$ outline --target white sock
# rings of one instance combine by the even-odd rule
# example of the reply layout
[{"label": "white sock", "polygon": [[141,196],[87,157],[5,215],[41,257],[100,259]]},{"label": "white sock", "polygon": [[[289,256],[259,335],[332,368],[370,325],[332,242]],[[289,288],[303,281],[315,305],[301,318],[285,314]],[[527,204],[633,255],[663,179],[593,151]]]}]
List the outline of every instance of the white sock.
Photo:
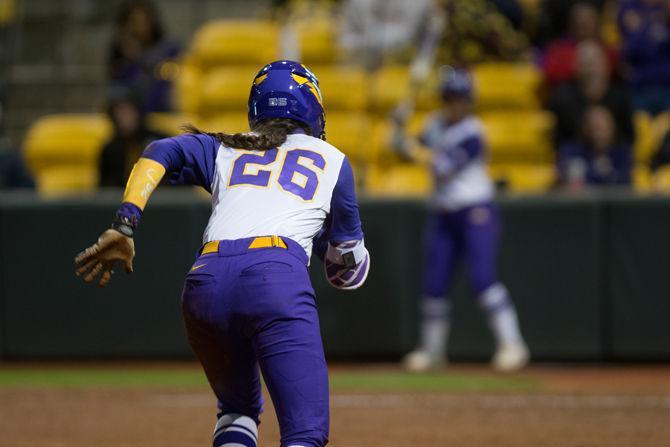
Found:
[{"label": "white sock", "polygon": [[485,312],[491,329],[498,345],[505,345],[523,343],[523,339],[519,327],[517,314],[508,292],[504,285],[496,283],[484,291],[479,297],[479,302],[480,306]]},{"label": "white sock", "polygon": [[450,327],[450,302],[445,298],[424,297],[421,304],[422,319],[421,322],[421,350],[440,358],[445,357]]},{"label": "white sock", "polygon": [[243,447],[251,444],[257,446],[258,429],[254,420],[244,415],[231,413],[225,414],[217,421],[213,435],[213,447]]}]

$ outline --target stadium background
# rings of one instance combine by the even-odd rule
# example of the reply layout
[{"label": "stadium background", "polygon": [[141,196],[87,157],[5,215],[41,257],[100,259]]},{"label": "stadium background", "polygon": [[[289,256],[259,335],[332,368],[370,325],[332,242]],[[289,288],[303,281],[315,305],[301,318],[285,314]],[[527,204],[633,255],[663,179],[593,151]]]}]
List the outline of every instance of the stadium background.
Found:
[{"label": "stadium background", "polygon": [[[356,171],[366,239],[375,260],[368,286],[345,297],[325,285],[318,262],[312,265],[326,350],[333,367],[333,445],[402,445],[411,441],[432,445],[538,445],[663,445],[670,435],[661,422],[668,412],[670,336],[666,259],[670,249],[669,169],[650,167],[670,123],[667,113],[634,112],[634,165],[631,185],[575,189],[559,185],[553,139],[556,118],[545,107],[547,91],[537,52],[549,42],[547,16],[571,1],[472,2],[486,7],[485,29],[503,15],[492,4],[516,4],[522,12],[514,32],[528,40],[520,53],[490,55],[477,47],[480,37],[463,39],[477,86],[477,113],[483,119],[491,149],[491,173],[498,185],[505,224],[500,273],[512,292],[535,364],[527,371],[510,377],[492,374],[483,362],[493,353],[493,342],[463,280],[455,286],[455,325],[449,353],[455,364],[437,374],[405,375],[395,364],[416,342],[422,228],[431,176],[424,168],[401,161],[389,148],[391,110],[408,95],[410,63],[417,43],[365,64],[342,45],[343,21],[340,2],[329,2],[200,1],[155,0],[166,34],[180,46],[182,55],[157,66],[156,76],[172,84],[171,109],[147,114],[147,126],[157,133],[176,134],[178,125],[189,121],[210,130],[245,131],[248,81],[265,61],[295,53],[319,75],[324,93],[329,141],[348,154]],[[72,256],[108,224],[122,192],[117,188],[98,188],[101,147],[115,132],[106,112],[111,93],[107,66],[118,3],[87,0],[0,0],[0,91],[3,152],[25,162],[37,190],[0,191],[0,360],[0,445],[87,445],[158,445],[175,438],[196,446],[207,442],[211,402],[186,343],[179,315],[179,293],[184,274],[197,250],[209,210],[208,198],[196,190],[160,188],[138,233],[136,273],[133,278],[118,277],[106,291],[87,288],[72,276]],[[426,114],[438,106],[433,75],[421,87],[410,127],[417,133]],[[601,8],[602,40],[615,47],[622,42],[615,23],[617,2],[596,2]],[[52,423],[25,424],[33,413],[61,412]],[[270,412],[264,417],[264,445],[270,445],[276,429]],[[161,430],[136,427],[142,418],[165,427]],[[388,425],[404,425],[407,418],[418,421],[405,431]]]}]

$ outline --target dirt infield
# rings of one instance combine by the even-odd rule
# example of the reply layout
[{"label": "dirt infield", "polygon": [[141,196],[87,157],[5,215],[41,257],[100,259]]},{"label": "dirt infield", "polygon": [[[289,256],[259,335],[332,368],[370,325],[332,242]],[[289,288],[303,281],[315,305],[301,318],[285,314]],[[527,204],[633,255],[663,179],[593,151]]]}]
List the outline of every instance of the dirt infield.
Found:
[{"label": "dirt infield", "polygon": [[[426,386],[411,377],[406,378],[393,366],[333,367],[331,445],[337,447],[450,446],[576,446],[670,446],[670,367],[534,367],[503,382],[483,367],[453,367],[441,374],[445,381],[472,376],[480,378],[466,386],[440,387],[440,374]],[[207,387],[199,383],[142,386],[141,382],[127,384],[98,382],[44,384],[38,381],[0,384],[0,447],[123,447],[208,446],[214,422],[214,401]],[[269,403],[261,428],[261,447],[277,446],[278,432],[272,409]],[[366,381],[352,382],[351,377],[369,377],[373,379],[389,374],[398,380],[386,386],[365,386]],[[148,375],[166,368],[196,374],[197,365],[149,366]],[[5,364],[0,370],[21,374],[25,366]],[[43,372],[50,375],[48,366]]]}]

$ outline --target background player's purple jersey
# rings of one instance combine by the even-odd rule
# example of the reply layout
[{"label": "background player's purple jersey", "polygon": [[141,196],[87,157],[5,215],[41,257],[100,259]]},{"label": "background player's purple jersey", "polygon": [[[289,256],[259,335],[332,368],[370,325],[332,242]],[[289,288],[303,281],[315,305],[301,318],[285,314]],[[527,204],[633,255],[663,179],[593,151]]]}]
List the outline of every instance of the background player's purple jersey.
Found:
[{"label": "background player's purple jersey", "polygon": [[471,116],[455,123],[448,123],[440,116],[430,119],[421,138],[422,142],[434,152],[434,165],[435,183],[434,202],[440,208],[452,211],[479,204],[488,202],[494,197],[494,186],[487,173],[485,164],[486,150],[480,121],[475,117]]}]

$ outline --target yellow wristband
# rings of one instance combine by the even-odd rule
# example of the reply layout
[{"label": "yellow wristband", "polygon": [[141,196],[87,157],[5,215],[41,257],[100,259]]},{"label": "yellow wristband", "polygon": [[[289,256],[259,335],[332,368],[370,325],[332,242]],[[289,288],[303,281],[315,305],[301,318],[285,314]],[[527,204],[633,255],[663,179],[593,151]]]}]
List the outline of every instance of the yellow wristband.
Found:
[{"label": "yellow wristband", "polygon": [[147,202],[153,191],[164,175],[166,171],[165,167],[156,161],[146,158],[140,158],[134,166],[129,177],[124,194],[123,201],[131,203],[143,210]]}]

